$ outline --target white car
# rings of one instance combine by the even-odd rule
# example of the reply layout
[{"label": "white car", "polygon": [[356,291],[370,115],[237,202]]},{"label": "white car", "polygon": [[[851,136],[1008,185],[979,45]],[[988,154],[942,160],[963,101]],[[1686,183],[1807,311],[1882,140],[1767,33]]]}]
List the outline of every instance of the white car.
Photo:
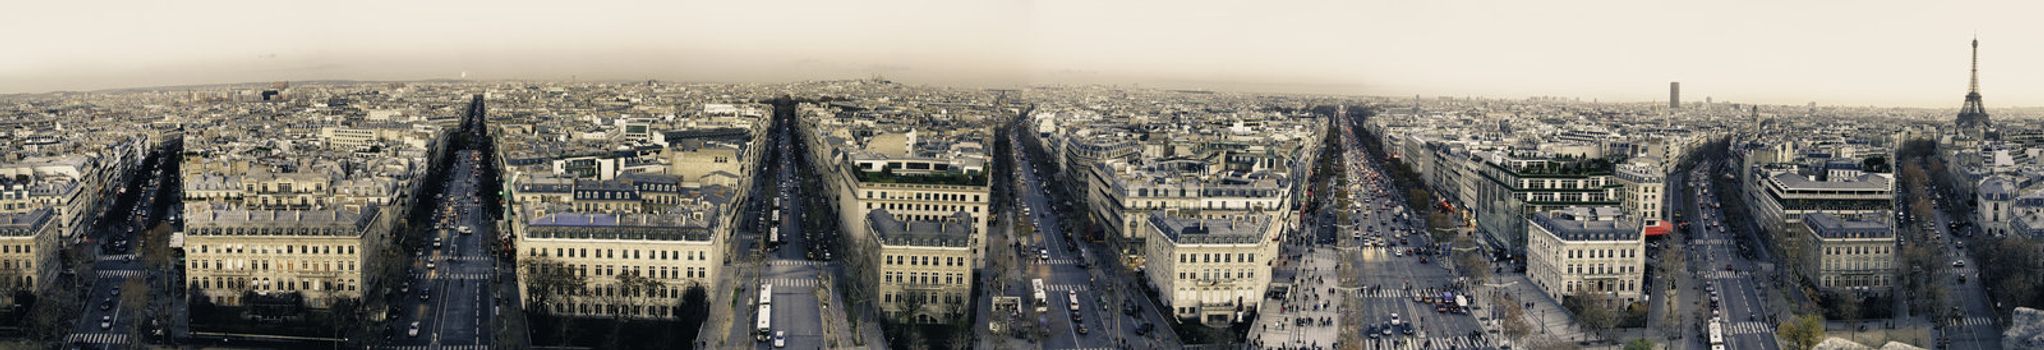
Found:
[{"label": "white car", "polygon": [[110,329],[112,325],[112,321],[111,316],[102,316],[100,326],[103,330],[106,329]]},{"label": "white car", "polygon": [[415,337],[419,335],[420,322],[416,321],[410,323],[408,333],[409,336]]},{"label": "white car", "polygon": [[786,343],[785,331],[776,331],[772,339],[772,345],[776,348],[781,348],[785,347]]}]

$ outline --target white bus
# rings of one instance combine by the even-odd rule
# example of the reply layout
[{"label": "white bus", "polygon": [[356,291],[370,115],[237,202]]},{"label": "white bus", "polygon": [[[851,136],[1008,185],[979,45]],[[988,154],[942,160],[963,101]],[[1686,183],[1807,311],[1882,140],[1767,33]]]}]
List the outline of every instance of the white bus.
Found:
[{"label": "white bus", "polygon": [[1708,337],[1709,343],[1714,350],[1720,350],[1724,349],[1725,342],[1724,342],[1721,322],[1713,321],[1708,324]]},{"label": "white bus", "polygon": [[773,294],[771,284],[762,284],[758,301],[757,310],[755,335],[756,341],[764,342],[770,339],[772,334],[771,323],[772,310],[771,303]]},{"label": "white bus", "polygon": [[770,229],[770,239],[769,243],[776,245],[781,243],[781,238],[778,228],[780,226],[771,226]]},{"label": "white bus", "polygon": [[761,342],[768,341],[772,336],[771,323],[772,309],[770,304],[763,304],[758,306],[758,311],[755,336],[756,340]]},{"label": "white bus", "polygon": [[1033,297],[1035,304],[1036,311],[1040,313],[1048,312],[1047,299],[1047,292],[1044,283],[1042,279],[1032,279]]}]

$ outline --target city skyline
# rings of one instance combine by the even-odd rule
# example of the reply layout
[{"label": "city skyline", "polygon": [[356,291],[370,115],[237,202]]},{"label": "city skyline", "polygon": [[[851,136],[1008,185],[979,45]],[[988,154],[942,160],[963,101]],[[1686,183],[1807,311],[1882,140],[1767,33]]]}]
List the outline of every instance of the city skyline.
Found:
[{"label": "city skyline", "polygon": [[[2024,44],[2041,38],[2018,17],[2040,5],[2017,2],[1984,2],[1920,8],[1903,2],[1702,7],[1602,1],[1558,5],[1503,2],[1206,4],[1040,2],[932,3],[897,1],[852,4],[798,1],[779,3],[609,3],[563,8],[470,2],[420,4],[377,2],[339,8],[317,4],[220,3],[30,4],[0,21],[0,29],[30,34],[14,46],[21,54],[0,59],[0,94],[290,80],[422,80],[426,79],[659,80],[719,82],[775,82],[881,76],[908,82],[971,87],[1010,87],[1044,84],[1103,84],[1261,92],[1394,96],[1562,96],[1625,102],[1666,101],[1664,83],[1682,81],[1692,98],[1745,103],[1957,108],[1966,87],[1967,43],[1977,33],[1981,41],[1981,90],[1989,109],[2044,105],[2043,69],[2020,64],[2044,59],[2044,49]],[[1600,21],[1569,20],[1589,13]]]}]

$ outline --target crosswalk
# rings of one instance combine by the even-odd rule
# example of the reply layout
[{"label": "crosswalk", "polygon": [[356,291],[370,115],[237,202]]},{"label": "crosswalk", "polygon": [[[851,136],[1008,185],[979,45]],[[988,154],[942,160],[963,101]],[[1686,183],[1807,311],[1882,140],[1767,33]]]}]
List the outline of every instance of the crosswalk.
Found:
[{"label": "crosswalk", "polygon": [[136,258],[135,254],[119,254],[117,255],[101,255],[96,259],[99,261],[118,261]]},{"label": "crosswalk", "polygon": [[101,344],[127,344],[127,334],[101,333],[80,333],[78,334],[71,334],[67,337],[66,341],[70,343]]},{"label": "crosswalk", "polygon": [[1956,320],[1953,324],[1960,327],[1987,326],[1994,326],[1994,320],[1987,317],[1977,316],[1973,316],[1969,317],[1966,317]]},{"label": "crosswalk", "polygon": [[771,284],[777,287],[802,287],[813,288],[819,285],[818,280],[811,278],[791,278],[780,277],[776,278],[769,278],[763,279],[763,283]]},{"label": "crosswalk", "polygon": [[1056,265],[1075,265],[1078,263],[1078,259],[1068,258],[1056,258],[1054,259],[1050,259],[1046,262],[1049,264]]},{"label": "crosswalk", "polygon": [[1419,338],[1399,337],[1365,340],[1361,349],[1378,350],[1458,350],[1481,349],[1495,349],[1487,334],[1483,337],[1441,337]]},{"label": "crosswalk", "polygon": [[472,262],[487,262],[491,261],[491,257],[487,256],[452,256],[447,258],[455,261]]},{"label": "crosswalk", "polygon": [[[489,273],[439,273],[433,276],[434,279],[451,280],[483,280],[491,278]],[[416,279],[427,279],[427,273],[415,273],[412,277]]]},{"label": "crosswalk", "polygon": [[131,278],[142,277],[145,272],[138,270],[100,270],[95,273],[101,278]]},{"label": "crosswalk", "polygon": [[488,345],[398,345],[396,346],[384,346],[379,349],[394,350],[486,350],[490,348]]},{"label": "crosswalk", "polygon": [[1414,297],[1411,292],[1399,289],[1375,289],[1373,290],[1367,290],[1359,292],[1359,295],[1364,298],[1379,298],[1402,299],[1409,299]]},{"label": "crosswalk", "polygon": [[1052,292],[1084,292],[1090,290],[1090,286],[1079,284],[1045,284],[1045,290]]},{"label": "crosswalk", "polygon": [[1740,322],[1733,322],[1727,325],[1725,329],[1726,333],[1734,335],[1753,334],[1774,334],[1773,327],[1765,322],[1744,321]]},{"label": "crosswalk", "polygon": [[1060,350],[1108,350],[1113,349],[1108,347],[1089,347],[1085,348],[1065,348]]},{"label": "crosswalk", "polygon": [[803,260],[785,260],[778,259],[774,260],[770,260],[768,265],[775,266],[821,266],[822,262]]},{"label": "crosswalk", "polygon": [[1702,278],[1711,279],[1734,279],[1746,277],[1750,273],[1743,271],[1710,270],[1710,271],[1701,273]]}]

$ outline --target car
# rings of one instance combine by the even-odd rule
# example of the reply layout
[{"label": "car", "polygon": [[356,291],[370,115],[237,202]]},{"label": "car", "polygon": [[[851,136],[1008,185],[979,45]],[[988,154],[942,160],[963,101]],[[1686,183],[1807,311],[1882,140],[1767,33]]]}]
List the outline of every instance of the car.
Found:
[{"label": "car", "polygon": [[100,324],[100,328],[104,330],[105,329],[110,329],[112,325],[112,320],[111,316],[102,316]]},{"label": "car", "polygon": [[1081,334],[1088,334],[1089,332],[1088,328],[1083,323],[1079,323],[1074,325],[1076,333]]},{"label": "car", "polygon": [[421,301],[425,301],[430,300],[431,294],[429,289],[423,288],[420,291],[419,298]]},{"label": "car", "polygon": [[431,270],[436,269],[437,265],[435,262],[429,261],[426,264],[427,269]]},{"label": "car", "polygon": [[784,331],[775,331],[775,332],[772,338],[772,345],[776,348],[782,348],[786,346],[786,339]]},{"label": "car", "polygon": [[414,321],[409,324],[409,328],[407,334],[412,337],[417,337],[420,332],[420,321]]},{"label": "car", "polygon": [[99,309],[103,311],[105,311],[110,310],[113,304],[109,301],[105,301],[100,304]]},{"label": "car", "polygon": [[1954,261],[1952,264],[1953,267],[1958,268],[1964,268],[1966,265],[1964,261]]}]

